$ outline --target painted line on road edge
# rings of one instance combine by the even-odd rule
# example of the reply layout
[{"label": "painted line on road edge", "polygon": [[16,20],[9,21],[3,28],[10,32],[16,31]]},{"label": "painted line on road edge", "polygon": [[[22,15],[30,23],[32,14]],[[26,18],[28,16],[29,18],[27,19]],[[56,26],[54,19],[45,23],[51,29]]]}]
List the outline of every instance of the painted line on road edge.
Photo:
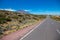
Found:
[{"label": "painted line on road edge", "polygon": [[56,31],[60,34],[60,31],[57,29]]},{"label": "painted line on road edge", "polygon": [[39,25],[34,28],[21,38],[20,40],[22,40],[32,32],[40,25],[44,22],[46,21],[44,19]]}]

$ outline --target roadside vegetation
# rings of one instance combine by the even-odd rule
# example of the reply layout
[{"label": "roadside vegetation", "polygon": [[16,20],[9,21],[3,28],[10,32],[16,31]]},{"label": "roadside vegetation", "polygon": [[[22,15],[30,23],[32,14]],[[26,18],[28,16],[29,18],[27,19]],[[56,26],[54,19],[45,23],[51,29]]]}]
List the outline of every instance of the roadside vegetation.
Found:
[{"label": "roadside vegetation", "polygon": [[59,21],[60,21],[60,16],[52,15],[49,16],[54,20]]},{"label": "roadside vegetation", "polygon": [[27,27],[29,26],[27,25],[31,25],[36,23],[40,21],[40,20],[44,20],[42,19],[46,18],[46,15],[36,15],[25,13],[26,14],[18,12],[14,12],[10,11],[0,10],[0,38],[11,33],[24,28]]}]

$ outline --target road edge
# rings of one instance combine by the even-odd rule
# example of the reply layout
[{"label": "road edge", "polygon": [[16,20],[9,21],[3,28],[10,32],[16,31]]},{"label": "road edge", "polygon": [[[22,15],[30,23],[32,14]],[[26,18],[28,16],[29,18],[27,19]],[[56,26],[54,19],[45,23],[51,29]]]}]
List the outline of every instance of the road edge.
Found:
[{"label": "road edge", "polygon": [[47,20],[44,19],[43,21],[31,30],[21,38],[19,39],[22,40],[32,32],[40,25]]}]

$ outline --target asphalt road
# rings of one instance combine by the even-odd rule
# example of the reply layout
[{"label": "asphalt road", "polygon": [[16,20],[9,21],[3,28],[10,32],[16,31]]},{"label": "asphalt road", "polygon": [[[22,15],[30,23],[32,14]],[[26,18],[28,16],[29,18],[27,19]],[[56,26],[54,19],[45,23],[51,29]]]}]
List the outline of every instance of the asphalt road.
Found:
[{"label": "asphalt road", "polygon": [[21,40],[60,40],[60,35],[56,30],[60,28],[60,23],[53,20],[48,17],[47,17],[44,22],[40,25],[33,31],[28,35]]}]

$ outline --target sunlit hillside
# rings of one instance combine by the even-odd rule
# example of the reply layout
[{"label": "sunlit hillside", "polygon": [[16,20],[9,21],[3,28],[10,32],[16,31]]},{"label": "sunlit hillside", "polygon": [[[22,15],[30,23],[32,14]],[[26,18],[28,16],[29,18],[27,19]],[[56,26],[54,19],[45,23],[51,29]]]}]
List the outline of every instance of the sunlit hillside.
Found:
[{"label": "sunlit hillside", "polygon": [[10,11],[0,10],[0,38],[4,36],[5,35],[7,35],[11,33],[21,29],[27,27],[29,27],[27,26],[35,23],[36,23],[41,20],[45,18],[47,16],[45,15],[35,15],[27,13],[22,13],[24,12],[20,13],[22,12],[14,12]]}]

